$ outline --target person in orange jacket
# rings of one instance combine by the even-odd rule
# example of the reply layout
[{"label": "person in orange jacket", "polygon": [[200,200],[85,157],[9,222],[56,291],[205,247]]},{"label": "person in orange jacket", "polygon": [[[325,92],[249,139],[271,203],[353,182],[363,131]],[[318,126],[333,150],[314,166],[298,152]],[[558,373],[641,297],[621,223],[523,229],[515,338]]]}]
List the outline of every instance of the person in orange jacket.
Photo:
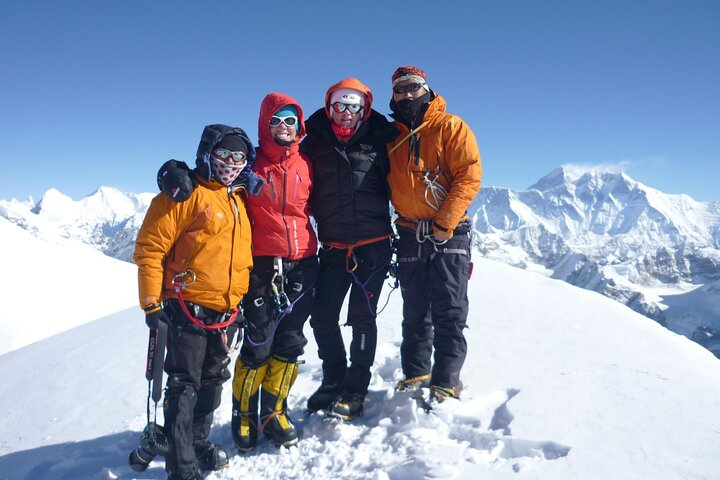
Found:
[{"label": "person in orange jacket", "polygon": [[[309,202],[313,187],[313,173],[310,160],[299,152],[300,141],[305,134],[304,110],[294,98],[282,93],[270,93],[262,100],[258,123],[258,146],[254,161],[244,178],[238,178],[238,183],[249,185],[246,205],[252,228],[253,269],[250,276],[249,290],[242,302],[244,317],[243,327],[245,334],[235,366],[233,381],[233,406],[231,427],[234,444],[241,453],[255,449],[260,430],[278,446],[288,447],[297,443],[298,433],[287,412],[287,399],[298,373],[298,360],[307,342],[302,330],[312,308],[315,283],[319,268],[317,257],[317,238],[311,224]],[[162,166],[158,174],[160,190],[181,203],[194,188],[190,173],[171,160]]]},{"label": "person in orange jacket", "polygon": [[460,372],[467,353],[467,345],[464,335],[469,306],[467,292],[470,269],[470,240],[471,226],[466,210],[480,189],[482,172],[480,155],[475,135],[462,119],[445,111],[446,101],[428,86],[425,72],[415,66],[401,66],[392,75],[393,96],[390,104],[395,122],[400,132],[398,139],[387,144],[390,161],[389,183],[392,203],[398,215],[395,222],[399,238],[397,250],[398,269],[397,274],[403,298],[401,361],[404,378],[398,385],[399,390],[430,386],[431,398],[439,401],[459,397],[462,386]]},{"label": "person in orange jacket", "polygon": [[165,458],[170,480],[193,480],[201,478],[200,470],[216,470],[227,465],[227,453],[207,440],[214,412],[220,404],[222,384],[231,377],[227,367],[229,360],[223,328],[234,321],[240,301],[248,290],[250,271],[252,267],[250,222],[246,212],[245,200],[233,183],[255,156],[254,147],[242,129],[216,124],[205,127],[198,149],[194,179],[197,183],[184,202],[177,202],[167,195],[159,194],[152,200],[137,237],[134,258],[138,271],[139,297],[149,328],[157,329],[161,321],[169,325],[165,369],[168,376],[163,403],[166,435],[170,448]]}]

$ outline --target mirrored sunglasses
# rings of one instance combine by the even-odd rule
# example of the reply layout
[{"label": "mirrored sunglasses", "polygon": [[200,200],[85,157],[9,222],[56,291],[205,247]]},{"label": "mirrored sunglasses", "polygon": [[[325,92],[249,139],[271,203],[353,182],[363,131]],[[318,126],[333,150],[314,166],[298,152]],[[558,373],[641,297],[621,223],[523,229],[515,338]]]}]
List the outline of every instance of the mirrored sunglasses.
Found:
[{"label": "mirrored sunglasses", "polygon": [[344,111],[347,109],[350,113],[354,114],[363,109],[362,105],[358,104],[349,104],[338,102],[332,104],[332,108],[334,111],[339,113]]},{"label": "mirrored sunglasses", "polygon": [[224,161],[229,159],[232,156],[234,162],[239,163],[247,163],[247,156],[245,152],[239,151],[234,152],[227,149],[221,148],[214,150],[213,155],[218,158]]},{"label": "mirrored sunglasses", "polygon": [[282,123],[289,127],[295,126],[298,122],[298,118],[295,116],[286,116],[284,117],[272,116],[269,125],[273,127],[278,126]]},{"label": "mirrored sunglasses", "polygon": [[394,86],[393,89],[394,93],[399,94],[410,92],[411,93],[417,92],[421,88],[426,85],[423,83],[411,83],[409,84],[401,85],[399,84]]}]

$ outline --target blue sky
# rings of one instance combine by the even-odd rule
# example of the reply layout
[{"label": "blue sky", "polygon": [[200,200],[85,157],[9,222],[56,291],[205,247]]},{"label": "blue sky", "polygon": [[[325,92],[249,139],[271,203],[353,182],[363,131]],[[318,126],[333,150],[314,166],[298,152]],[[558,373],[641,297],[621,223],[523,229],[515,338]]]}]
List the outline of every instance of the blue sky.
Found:
[{"label": "blue sky", "polygon": [[204,124],[225,123],[244,128],[256,139],[259,104],[266,93],[277,90],[294,96],[309,114],[321,106],[327,87],[346,76],[357,76],[374,91],[376,110],[389,114],[390,76],[398,65],[414,64],[426,70],[430,86],[447,100],[449,111],[464,118],[476,134],[484,161],[484,185],[524,189],[560,164],[621,165],[634,179],[669,193],[686,193],[701,201],[720,200],[720,27],[720,2],[693,0],[579,0],[365,1],[356,3],[333,1],[199,1],[5,0],[0,6],[0,199],[39,197],[52,186],[78,200],[104,185],[135,193],[155,191],[154,177],[158,166],[170,157],[192,162]]}]

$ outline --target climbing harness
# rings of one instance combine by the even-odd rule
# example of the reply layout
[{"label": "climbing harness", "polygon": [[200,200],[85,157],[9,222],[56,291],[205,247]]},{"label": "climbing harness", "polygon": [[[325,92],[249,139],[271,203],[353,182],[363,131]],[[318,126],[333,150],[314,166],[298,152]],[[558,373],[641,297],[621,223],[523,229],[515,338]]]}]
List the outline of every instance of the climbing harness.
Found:
[{"label": "climbing harness", "polygon": [[366,287],[376,274],[385,269],[390,263],[389,261],[376,270],[372,272],[364,282],[361,281],[355,272],[359,266],[359,262],[354,251],[357,247],[374,243],[385,240],[391,237],[391,233],[380,236],[362,240],[351,244],[347,244],[336,242],[323,242],[323,248],[327,247],[342,250],[347,249],[345,264],[346,270],[352,277],[354,282],[362,289],[370,312],[374,316],[378,314],[372,306],[371,302],[372,298],[372,292],[369,292]]},{"label": "climbing harness", "polygon": [[192,315],[188,309],[183,298],[182,291],[189,285],[195,282],[196,276],[192,270],[189,269],[179,273],[173,277],[173,284],[174,290],[178,297],[179,303],[187,318],[195,325],[205,330],[221,330],[225,329],[234,322],[239,312],[238,308],[234,308],[230,311],[222,314],[227,320],[211,325],[207,325],[197,318]]},{"label": "climbing harness", "polygon": [[[257,342],[252,339],[249,333],[246,333],[245,338],[250,346],[257,347],[263,346],[272,340],[282,320],[292,312],[294,306],[303,298],[306,293],[314,288],[315,281],[307,288],[303,289],[303,284],[297,282],[293,286],[293,291],[300,294],[291,302],[285,291],[286,276],[283,268],[282,257],[275,257],[273,263],[274,272],[271,281],[271,289],[273,293],[273,299],[275,307],[273,313],[273,317],[277,319],[271,332],[265,340]],[[256,307],[261,307],[264,303],[263,297],[258,297],[253,302]]]},{"label": "climbing harness", "polygon": [[437,246],[447,243],[448,239],[441,241],[436,240],[432,232],[432,224],[433,220],[418,220],[416,228],[416,240],[420,245],[426,241],[430,241],[434,246],[436,251],[438,251]]},{"label": "climbing harness", "polygon": [[377,315],[383,312],[389,303],[391,295],[399,286],[399,280],[397,274],[398,267],[397,252],[399,241],[399,237],[393,235],[391,238],[391,258],[388,271],[387,278],[394,278],[393,282],[388,285],[392,288],[387,295],[386,300],[382,307],[377,311]]},{"label": "climbing harness", "polygon": [[274,273],[271,282],[271,287],[273,294],[275,306],[275,315],[278,316],[288,308],[292,306],[284,289],[285,279],[283,268],[283,259],[280,257],[275,257],[273,261],[273,267]]}]

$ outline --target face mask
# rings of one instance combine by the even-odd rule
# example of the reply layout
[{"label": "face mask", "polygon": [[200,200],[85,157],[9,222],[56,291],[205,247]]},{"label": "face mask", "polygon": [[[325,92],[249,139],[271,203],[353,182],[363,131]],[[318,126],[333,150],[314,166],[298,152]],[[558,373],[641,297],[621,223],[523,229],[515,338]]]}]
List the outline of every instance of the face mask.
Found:
[{"label": "face mask", "polygon": [[227,186],[231,185],[241,172],[246,164],[238,165],[234,165],[228,164],[219,159],[215,158],[214,156],[210,155],[212,170],[214,178],[220,183]]},{"label": "face mask", "polygon": [[393,111],[401,116],[404,121],[409,124],[412,123],[416,116],[426,102],[430,101],[430,94],[429,92],[415,99],[403,99],[394,103]]}]

